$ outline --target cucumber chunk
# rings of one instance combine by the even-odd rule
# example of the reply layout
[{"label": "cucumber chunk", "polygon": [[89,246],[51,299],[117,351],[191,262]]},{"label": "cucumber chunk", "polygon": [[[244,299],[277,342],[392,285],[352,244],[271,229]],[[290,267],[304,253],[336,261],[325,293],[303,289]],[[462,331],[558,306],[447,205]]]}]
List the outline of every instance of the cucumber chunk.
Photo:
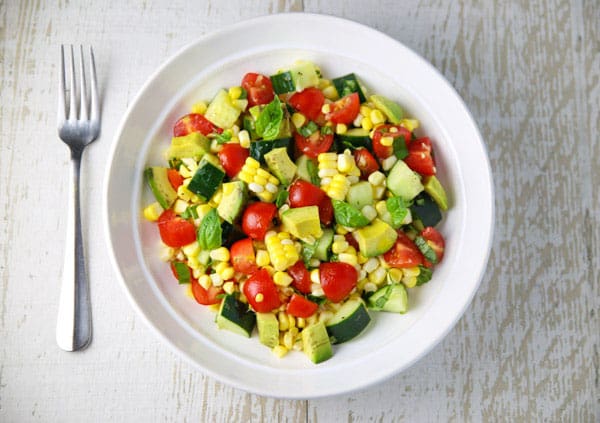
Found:
[{"label": "cucumber chunk", "polygon": [[177,198],[177,193],[173,188],[167,176],[168,170],[166,167],[161,167],[155,166],[146,169],[144,173],[148,184],[152,191],[154,196],[163,209],[169,209]]},{"label": "cucumber chunk", "polygon": [[411,200],[419,194],[424,188],[421,182],[420,176],[409,168],[404,161],[398,160],[392,168],[387,178],[387,187],[392,193],[407,201]]},{"label": "cucumber chunk", "polygon": [[352,299],[343,304],[342,306],[328,322],[326,326],[327,331],[333,344],[337,344],[345,342],[359,335],[368,325],[371,319],[363,301],[360,299]]},{"label": "cucumber chunk", "polygon": [[378,290],[369,297],[367,301],[367,304],[370,309],[377,311],[382,311],[398,313],[406,313],[408,306],[408,294],[403,284],[391,284],[383,287]]},{"label": "cucumber chunk", "polygon": [[225,329],[246,337],[250,337],[255,325],[256,319],[255,313],[249,309],[248,305],[238,300],[232,295],[226,295],[223,299],[218,313],[216,319],[217,326],[221,329]]}]

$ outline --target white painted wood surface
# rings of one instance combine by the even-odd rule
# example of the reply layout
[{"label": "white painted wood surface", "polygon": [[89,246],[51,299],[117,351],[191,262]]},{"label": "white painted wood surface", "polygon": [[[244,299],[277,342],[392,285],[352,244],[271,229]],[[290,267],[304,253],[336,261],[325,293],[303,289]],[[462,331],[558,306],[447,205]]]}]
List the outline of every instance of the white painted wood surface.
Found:
[{"label": "white painted wood surface", "polygon": [[[600,267],[599,131],[600,123],[600,8],[597,1],[480,2],[474,1],[304,1],[127,1],[108,6],[93,1],[57,2],[7,0],[0,7],[0,421],[128,421],[354,421],[596,421],[600,419],[599,357]],[[284,401],[248,394],[204,376],[165,347],[135,314],[122,293],[106,254],[101,224],[101,194],[106,158],[118,123],[131,100],[154,69],[178,49],[203,34],[248,17],[291,10],[333,14],[368,24],[398,39],[432,62],[460,92],[479,125],[489,150],[495,179],[497,213],[496,236],[488,271],[470,308],[445,340],[414,367],[370,389],[344,396],[308,401]],[[83,216],[93,302],[94,342],[85,352],[67,354],[55,347],[54,333],[65,232],[68,154],[56,137],[55,116],[58,44],[81,43],[94,45],[104,99],[103,134],[85,153],[83,165]]]}]

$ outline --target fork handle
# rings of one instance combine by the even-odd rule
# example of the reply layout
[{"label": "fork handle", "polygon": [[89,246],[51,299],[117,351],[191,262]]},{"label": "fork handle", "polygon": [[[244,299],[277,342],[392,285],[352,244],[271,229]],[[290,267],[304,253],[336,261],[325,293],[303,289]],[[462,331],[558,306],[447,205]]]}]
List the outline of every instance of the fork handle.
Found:
[{"label": "fork handle", "polygon": [[79,197],[79,181],[82,150],[71,149],[71,155],[70,186],[65,259],[63,271],[56,332],[56,337],[59,347],[66,351],[75,351],[85,348],[90,342],[92,337],[91,310],[89,290],[89,285],[86,272],[81,227]]}]

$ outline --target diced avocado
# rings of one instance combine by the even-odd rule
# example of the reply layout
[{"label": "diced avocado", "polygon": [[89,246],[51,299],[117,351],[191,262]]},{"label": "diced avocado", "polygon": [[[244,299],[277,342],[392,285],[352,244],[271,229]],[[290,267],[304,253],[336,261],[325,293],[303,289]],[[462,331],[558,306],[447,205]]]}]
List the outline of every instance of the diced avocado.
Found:
[{"label": "diced avocado", "polygon": [[279,344],[279,322],[275,314],[271,313],[256,313],[256,318],[257,326],[259,337],[260,342],[268,347],[273,348]]},{"label": "diced avocado", "polygon": [[289,185],[295,175],[297,168],[296,164],[292,162],[287,152],[287,148],[283,147],[275,148],[264,155],[265,161],[272,172],[280,181],[284,185]]},{"label": "diced avocado", "polygon": [[291,75],[295,86],[296,91],[299,92],[306,88],[311,87],[318,86],[320,73],[317,68],[312,62],[304,61],[298,61],[290,70]]},{"label": "diced avocado", "polygon": [[218,188],[222,181],[225,175],[225,173],[220,167],[215,165],[212,160],[210,154],[206,154],[202,159],[197,170],[188,185],[188,190],[198,195],[200,195],[207,200],[211,198]]},{"label": "diced avocado", "polygon": [[403,110],[398,104],[391,100],[383,96],[379,95],[372,95],[369,100],[374,104],[377,109],[381,110],[391,123],[398,124],[403,117]]},{"label": "diced avocado", "polygon": [[446,193],[438,178],[435,175],[424,177],[424,189],[434,200],[437,203],[441,210],[446,211],[448,208],[448,202]]},{"label": "diced avocado", "polygon": [[322,229],[323,234],[317,241],[313,257],[321,261],[326,261],[330,258],[328,253],[333,241],[334,234],[332,229],[328,228]]},{"label": "diced avocado", "polygon": [[203,157],[202,156],[210,151],[210,140],[202,134],[198,132],[192,132],[187,135],[179,137],[172,137],[171,144],[167,152],[168,159],[185,158],[189,157],[198,160]]},{"label": "diced avocado", "polygon": [[332,357],[333,353],[330,340],[327,331],[323,322],[319,322],[302,329],[302,336],[303,350],[308,357],[316,364],[324,361]]},{"label": "diced avocado", "polygon": [[242,181],[235,181],[233,182],[229,182],[222,185],[223,196],[217,208],[218,215],[229,223],[233,223],[239,216],[243,208],[246,198],[246,184]]},{"label": "diced avocado", "polygon": [[307,207],[290,208],[281,214],[282,222],[287,231],[296,237],[306,242],[314,242],[314,238],[319,238],[322,236],[323,232],[320,225],[319,211],[317,206],[305,206]]},{"label": "diced avocado", "polygon": [[421,192],[424,188],[420,180],[420,176],[409,168],[404,161],[398,160],[392,168],[387,177],[386,185],[391,192],[396,195],[407,201],[411,200]]},{"label": "diced avocado", "polygon": [[346,198],[347,202],[355,207],[360,210],[365,206],[373,204],[373,189],[371,184],[367,181],[362,181],[350,186]]},{"label": "diced avocado", "polygon": [[238,300],[233,295],[227,294],[223,299],[218,313],[216,319],[216,323],[219,329],[225,329],[246,337],[250,337],[256,321],[255,313],[249,309],[248,305]]},{"label": "diced avocado", "polygon": [[318,165],[311,158],[306,155],[301,155],[297,158],[296,163],[297,169],[296,173],[299,178],[306,181],[314,184],[318,186],[320,181],[318,175]]},{"label": "diced avocado", "polygon": [[367,301],[368,307],[373,310],[380,311],[384,311],[405,314],[408,306],[408,296],[404,285],[396,283],[387,285],[386,285],[378,290],[369,297]]},{"label": "diced avocado", "polygon": [[371,224],[362,228],[356,230],[353,234],[359,246],[360,252],[366,257],[374,257],[385,253],[393,246],[398,236],[395,230],[389,225],[376,217]]},{"label": "diced avocado", "polygon": [[177,198],[177,193],[173,188],[167,176],[168,168],[155,166],[146,169],[144,173],[148,183],[157,201],[164,210],[169,209]]},{"label": "diced avocado", "polygon": [[208,120],[220,128],[226,129],[233,126],[243,110],[238,105],[233,103],[227,91],[223,89],[219,90],[214,98],[210,103],[206,111],[205,116]]}]

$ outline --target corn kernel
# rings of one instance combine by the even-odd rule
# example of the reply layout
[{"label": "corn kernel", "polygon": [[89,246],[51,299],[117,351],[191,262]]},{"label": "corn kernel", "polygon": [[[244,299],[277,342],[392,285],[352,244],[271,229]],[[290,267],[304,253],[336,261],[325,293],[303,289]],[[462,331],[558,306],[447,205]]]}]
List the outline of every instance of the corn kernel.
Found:
[{"label": "corn kernel", "polygon": [[331,108],[330,104],[327,103],[323,105],[321,110],[322,112],[322,113],[326,114],[330,113],[331,109]]},{"label": "corn kernel", "polygon": [[311,282],[316,284],[320,284],[320,275],[318,267],[317,269],[313,269],[310,273],[310,278]]},{"label": "corn kernel", "polygon": [[418,128],[419,128],[419,121],[415,119],[402,119],[399,124],[403,127],[412,132]]},{"label": "corn kernel", "polygon": [[212,281],[209,275],[203,274],[205,275],[201,275],[199,279],[198,277],[198,283],[205,289],[209,289],[212,285]]},{"label": "corn kernel", "polygon": [[198,242],[195,241],[191,243],[182,247],[182,250],[184,254],[188,257],[192,257],[197,258],[198,255],[200,251],[200,247],[198,243]]},{"label": "corn kernel", "polygon": [[309,262],[309,267],[312,268],[316,268],[320,266],[320,262],[319,260],[315,258],[311,258]]},{"label": "corn kernel", "polygon": [[251,168],[255,169],[259,169],[260,168],[260,164],[258,161],[251,157],[248,157],[245,162],[245,165],[247,165]]},{"label": "corn kernel", "polygon": [[238,86],[234,86],[229,88],[228,93],[231,100],[236,100],[240,98],[242,94],[242,87]]},{"label": "corn kernel", "polygon": [[279,328],[280,331],[286,331],[289,327],[289,320],[286,313],[282,311],[281,310],[278,314]]},{"label": "corn kernel", "polygon": [[249,190],[255,193],[259,194],[263,192],[264,190],[264,186],[259,184],[255,182],[250,182],[248,185]]},{"label": "corn kernel", "polygon": [[241,130],[238,135],[239,142],[241,146],[245,148],[249,148],[251,140],[250,141],[250,136],[247,130]]},{"label": "corn kernel", "polygon": [[337,225],[336,228],[336,233],[341,235],[345,235],[346,234],[349,232],[346,228],[340,225]]},{"label": "corn kernel", "polygon": [[149,221],[153,221],[151,222],[157,221],[159,217],[162,213],[163,209],[158,202],[154,202],[146,207],[143,211],[144,217]]},{"label": "corn kernel", "polygon": [[302,328],[306,327],[306,320],[304,318],[298,317],[296,320],[296,325],[298,328]]},{"label": "corn kernel", "polygon": [[341,172],[345,173],[351,170],[355,166],[354,157],[349,154],[341,154],[338,156],[337,163],[337,169]]},{"label": "corn kernel", "polygon": [[293,114],[291,118],[292,122],[296,128],[300,128],[305,124],[307,119],[306,118],[303,114],[297,112]]},{"label": "corn kernel", "polygon": [[204,114],[205,113],[207,109],[207,105],[206,102],[202,101],[199,101],[192,106],[192,113],[200,114]]},{"label": "corn kernel", "polygon": [[360,109],[360,114],[362,114],[364,116],[369,116],[372,110],[371,108],[365,105],[361,105],[359,111]]},{"label": "corn kernel", "polygon": [[371,221],[377,217],[378,213],[375,208],[371,205],[365,205],[361,210],[362,214],[370,221]]},{"label": "corn kernel", "polygon": [[229,294],[233,294],[235,291],[235,286],[234,282],[230,281],[223,283],[223,289],[225,293]]},{"label": "corn kernel", "polygon": [[378,186],[373,189],[374,198],[377,199],[381,199],[384,195],[386,191],[386,187],[384,186]]},{"label": "corn kernel", "polygon": [[357,255],[357,259],[359,264],[365,264],[369,259],[361,253],[359,252]]},{"label": "corn kernel", "polygon": [[278,271],[274,274],[273,279],[275,284],[281,286],[288,286],[293,282],[293,278],[285,272],[281,271]]},{"label": "corn kernel", "polygon": [[336,86],[331,85],[322,89],[322,92],[325,97],[326,98],[330,100],[337,100],[339,97],[338,93],[335,87]]},{"label": "corn kernel", "polygon": [[293,348],[294,338],[293,333],[289,331],[288,331],[284,334],[283,339],[283,345],[289,350]]},{"label": "corn kernel", "polygon": [[379,261],[375,258],[371,258],[363,265],[363,269],[369,274],[375,271],[379,266]]},{"label": "corn kernel", "polygon": [[342,123],[338,123],[335,130],[336,134],[344,134],[346,133],[348,129],[346,125]]},{"label": "corn kernel", "polygon": [[364,284],[363,290],[366,292],[375,292],[377,289],[377,285],[371,282],[368,282]]},{"label": "corn kernel", "polygon": [[345,263],[349,264],[353,266],[357,264],[358,264],[356,255],[345,253],[340,253],[338,256],[339,261]]},{"label": "corn kernel", "polygon": [[262,293],[258,293],[255,297],[255,301],[256,303],[260,303],[264,301],[264,295]]},{"label": "corn kernel", "polygon": [[175,250],[171,247],[167,246],[163,244],[160,249],[159,256],[160,260],[164,261],[165,262],[170,261],[173,257]]},{"label": "corn kernel", "polygon": [[332,248],[332,252],[335,254],[339,254],[344,252],[348,249],[349,245],[347,241],[345,241],[345,239],[341,241],[334,241],[331,248]]},{"label": "corn kernel", "polygon": [[361,126],[364,130],[369,131],[372,129],[373,129],[374,125],[370,118],[371,117],[365,116],[361,121]]},{"label": "corn kernel", "polygon": [[385,118],[383,114],[380,110],[376,109],[373,109],[369,115],[369,116],[371,120],[374,125],[380,124],[385,122]]},{"label": "corn kernel", "polygon": [[378,171],[375,171],[369,175],[368,180],[373,186],[380,186],[384,185],[385,181],[385,176],[382,172]]},{"label": "corn kernel", "polygon": [[397,283],[401,282],[403,275],[403,273],[401,269],[397,268],[393,268],[388,271],[388,279],[393,283]]},{"label": "corn kernel", "polygon": [[285,346],[281,345],[276,345],[272,350],[273,354],[279,358],[281,358],[285,356],[288,352],[289,351]]},{"label": "corn kernel", "polygon": [[260,267],[267,266],[270,262],[269,253],[265,250],[259,249],[256,253],[256,264]]},{"label": "corn kernel", "polygon": [[320,284],[313,283],[312,285],[311,283],[311,293],[313,296],[320,297],[324,296],[324,292]]},{"label": "corn kernel", "polygon": [[328,152],[324,153],[320,153],[318,156],[318,161],[319,163],[327,161],[336,161],[337,159],[337,154],[334,152]]},{"label": "corn kernel", "polygon": [[235,271],[233,267],[230,266],[222,270],[220,274],[223,279],[223,280],[227,281],[233,279],[234,275],[235,275]]},{"label": "corn kernel", "polygon": [[357,127],[361,127],[362,122],[363,118],[363,115],[359,113],[355,118],[353,122],[353,126]]},{"label": "corn kernel", "polygon": [[296,332],[292,330],[294,329],[296,325],[296,321],[294,316],[290,314],[288,314],[289,327],[289,331]]},{"label": "corn kernel", "polygon": [[377,285],[381,284],[385,279],[387,275],[387,273],[386,269],[380,266],[374,271],[369,275],[369,281]]},{"label": "corn kernel", "polygon": [[380,144],[386,147],[390,147],[393,146],[394,140],[395,139],[391,136],[384,136],[380,138]]},{"label": "corn kernel", "polygon": [[318,317],[318,321],[320,322],[327,323],[333,316],[335,314],[329,311],[322,311],[319,315]]},{"label": "corn kernel", "polygon": [[394,166],[397,161],[397,157],[393,155],[383,160],[381,164],[384,171],[388,171],[389,170]]}]

